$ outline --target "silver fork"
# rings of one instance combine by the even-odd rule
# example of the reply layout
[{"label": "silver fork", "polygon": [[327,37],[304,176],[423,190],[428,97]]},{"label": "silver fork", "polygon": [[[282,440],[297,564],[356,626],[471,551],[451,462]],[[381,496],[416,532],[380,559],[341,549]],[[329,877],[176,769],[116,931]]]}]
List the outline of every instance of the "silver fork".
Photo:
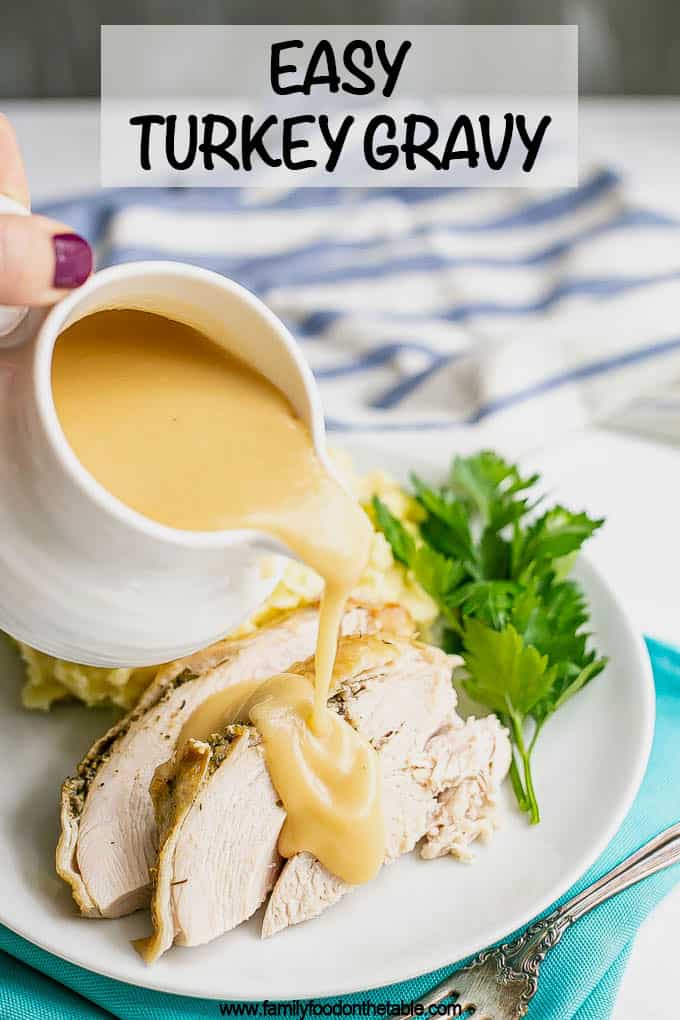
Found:
[{"label": "silver fork", "polygon": [[426,1016],[429,1008],[453,999],[460,1014],[474,1011],[474,1020],[516,1020],[526,1015],[531,1000],[537,991],[540,966],[548,951],[557,944],[565,932],[573,923],[600,904],[623,890],[654,873],[680,861],[680,824],[676,824],[655,837],[615,868],[546,916],[533,924],[517,939],[481,953],[468,965],[442,982],[416,1004],[424,1007]]}]

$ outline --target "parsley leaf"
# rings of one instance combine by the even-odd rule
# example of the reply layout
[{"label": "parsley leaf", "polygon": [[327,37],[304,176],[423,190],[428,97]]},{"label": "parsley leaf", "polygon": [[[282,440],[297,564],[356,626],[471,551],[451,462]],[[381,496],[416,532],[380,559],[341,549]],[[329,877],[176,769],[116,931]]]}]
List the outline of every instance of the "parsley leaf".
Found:
[{"label": "parsley leaf", "polygon": [[518,521],[531,509],[528,497],[514,498],[520,493],[532,488],[538,480],[538,474],[523,478],[516,466],[510,464],[493,451],[483,451],[469,458],[455,457],[450,474],[451,487],[472,513],[477,512],[483,524],[492,526],[497,531],[508,524]]},{"label": "parsley leaf", "polygon": [[440,552],[463,562],[472,573],[478,573],[478,556],[474,546],[468,516],[464,505],[445,489],[436,490],[428,486],[413,474],[412,481],[415,497],[427,513],[425,522],[420,529],[428,543]]},{"label": "parsley leaf", "polygon": [[536,573],[560,559],[570,555],[579,550],[583,543],[604,523],[602,519],[593,520],[584,513],[573,513],[561,506],[555,506],[546,512],[526,530],[521,541],[516,543],[514,553],[513,574],[518,577],[526,570],[532,570]]},{"label": "parsley leaf", "polygon": [[421,545],[416,549],[411,562],[411,567],[417,580],[426,592],[445,610],[458,605],[457,596],[458,587],[465,575],[465,571],[461,564],[455,561],[448,559],[426,545]]},{"label": "parsley leaf", "polygon": [[512,582],[502,581],[485,581],[473,581],[460,585],[452,597],[453,604],[461,607],[464,616],[469,616],[483,621],[497,629],[502,629],[508,619],[509,615],[518,586]]},{"label": "parsley leaf", "polygon": [[524,779],[522,783],[514,751],[512,761],[512,781],[520,806],[528,810],[532,825],[541,820],[532,778],[530,760],[532,745],[527,748],[524,737],[525,720],[542,704],[549,702],[556,673],[556,666],[550,666],[546,655],[541,655],[535,647],[527,644],[510,623],[502,631],[494,630],[470,618],[465,625],[463,654],[469,676],[463,683],[468,694],[497,713],[502,721],[509,729],[523,769]]},{"label": "parsley leaf", "polygon": [[501,631],[495,630],[474,619],[466,621],[464,636],[464,660],[470,676],[464,682],[464,687],[470,696],[502,715],[523,719],[550,691],[554,677],[554,667],[548,666],[548,657],[539,653],[534,647],[525,644],[519,633],[509,624]]},{"label": "parsley leaf", "polygon": [[391,513],[387,507],[377,496],[373,496],[372,507],[377,528],[383,533],[390,545],[395,558],[404,565],[410,566],[415,550],[415,542],[413,538],[401,522]]},{"label": "parsley leaf", "polygon": [[412,570],[421,587],[433,598],[450,625],[455,630],[459,628],[458,616],[450,610],[456,605],[455,591],[465,575],[465,568],[456,561],[448,558],[426,544],[417,545],[414,539],[404,526],[378,497],[373,496],[372,505],[376,523],[389,542],[395,559]]}]

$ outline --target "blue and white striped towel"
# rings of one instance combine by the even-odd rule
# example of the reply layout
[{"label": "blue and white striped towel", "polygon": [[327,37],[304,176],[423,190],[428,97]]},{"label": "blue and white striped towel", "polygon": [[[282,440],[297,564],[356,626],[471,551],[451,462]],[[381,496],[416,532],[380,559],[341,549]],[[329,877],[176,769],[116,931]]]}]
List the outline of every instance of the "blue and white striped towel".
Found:
[{"label": "blue and white striped towel", "polygon": [[470,448],[490,443],[518,454],[587,424],[604,424],[680,440],[680,373],[680,223],[658,211],[632,207],[622,182],[608,169],[586,174],[577,189],[553,193],[512,190],[302,190],[275,195],[253,190],[108,190],[91,199],[61,203],[42,210],[71,224],[95,244],[99,266],[144,258],[179,258],[223,272],[257,293],[284,319],[301,342],[319,382],[330,428],[400,433],[400,445],[446,434],[447,447]]}]

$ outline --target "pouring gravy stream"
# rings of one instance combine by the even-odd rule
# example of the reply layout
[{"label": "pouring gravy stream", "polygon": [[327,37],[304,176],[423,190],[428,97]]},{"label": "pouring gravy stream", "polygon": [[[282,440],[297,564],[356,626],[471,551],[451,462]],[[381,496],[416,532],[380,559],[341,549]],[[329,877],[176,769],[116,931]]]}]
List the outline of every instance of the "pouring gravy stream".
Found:
[{"label": "pouring gravy stream", "polygon": [[55,345],[52,366],[52,388],[57,413],[68,442],[86,469],[116,498],[152,520],[174,528],[196,531],[255,529],[275,536],[324,578],[314,681],[288,673],[240,690],[227,690],[199,708],[183,734],[204,738],[225,722],[251,720],[260,731],[272,780],[288,812],[278,845],[284,857],[307,849],[343,880],[357,884],[372,878],[384,858],[384,831],[380,800],[380,766],[374,749],[346,722],[327,707],[340,622],[348,595],[357,583],[368,557],[372,528],[361,508],[319,461],[308,432],[283,395],[268,380],[192,327],[146,311],[109,310],[94,313],[65,329]]}]

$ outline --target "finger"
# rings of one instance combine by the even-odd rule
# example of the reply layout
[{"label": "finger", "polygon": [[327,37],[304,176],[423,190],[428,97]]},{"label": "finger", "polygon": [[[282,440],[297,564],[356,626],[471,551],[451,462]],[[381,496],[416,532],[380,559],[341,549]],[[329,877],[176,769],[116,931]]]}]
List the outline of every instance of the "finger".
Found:
[{"label": "finger", "polygon": [[92,271],[93,257],[88,242],[61,224],[41,216],[0,215],[0,305],[48,305],[60,300],[66,292],[84,283]]},{"label": "finger", "polygon": [[0,114],[0,193],[8,196],[14,199],[26,208],[30,208],[30,197],[28,183],[16,135],[9,121],[4,115]]}]

